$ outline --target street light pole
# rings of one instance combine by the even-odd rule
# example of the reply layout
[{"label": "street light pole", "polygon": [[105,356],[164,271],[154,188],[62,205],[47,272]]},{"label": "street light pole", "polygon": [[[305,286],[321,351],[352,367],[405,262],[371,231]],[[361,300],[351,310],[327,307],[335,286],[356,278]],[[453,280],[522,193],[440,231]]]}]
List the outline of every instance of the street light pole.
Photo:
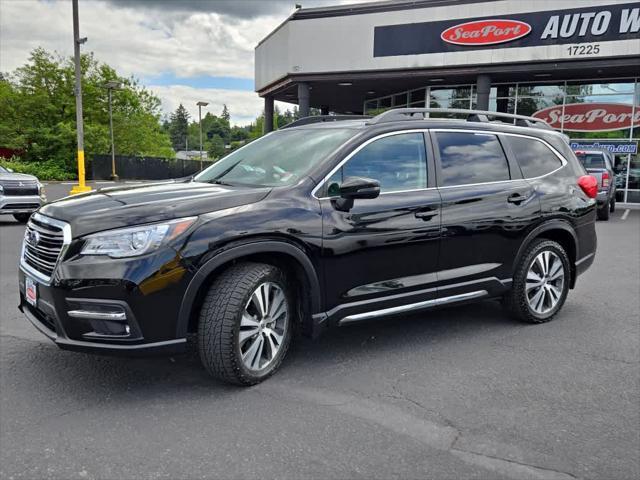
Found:
[{"label": "street light pole", "polygon": [[208,102],[206,102],[200,101],[196,103],[199,108],[199,114],[200,146],[200,170],[204,169],[203,168],[203,142],[202,127],[201,108],[208,105]]},{"label": "street light pole", "polygon": [[92,190],[85,183],[85,171],[84,152],[83,129],[82,97],[81,78],[80,45],[86,42],[86,37],[82,38],[79,37],[79,25],[78,0],[72,0],[73,23],[74,45],[75,81],[76,113],[77,145],[78,177],[78,185],[74,185],[69,193],[73,194],[82,193]]},{"label": "street light pole", "polygon": [[110,127],[111,147],[112,165],[111,180],[118,180],[118,175],[116,174],[115,157],[114,133],[113,130],[112,103],[112,91],[115,89],[119,89],[121,84],[117,81],[110,81],[105,84],[105,86],[108,90],[109,121]]}]

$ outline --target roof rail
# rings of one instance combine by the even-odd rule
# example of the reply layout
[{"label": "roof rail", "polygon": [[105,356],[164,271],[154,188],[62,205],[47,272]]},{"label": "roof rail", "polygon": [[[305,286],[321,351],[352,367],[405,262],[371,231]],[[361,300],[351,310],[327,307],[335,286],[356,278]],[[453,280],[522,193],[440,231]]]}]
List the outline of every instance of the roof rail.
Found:
[{"label": "roof rail", "polygon": [[372,118],[368,124],[376,124],[400,121],[413,120],[420,120],[428,118],[430,113],[449,113],[467,115],[466,121],[473,122],[491,122],[491,118],[502,119],[509,119],[509,123],[519,126],[549,129],[554,130],[544,120],[533,117],[497,112],[477,110],[434,108],[400,108],[388,110]]},{"label": "roof rail", "polygon": [[358,119],[360,120],[373,118],[371,116],[361,115],[318,115],[312,116],[303,117],[280,128],[281,129],[295,127],[317,123],[330,122],[342,121],[347,120],[354,120]]}]

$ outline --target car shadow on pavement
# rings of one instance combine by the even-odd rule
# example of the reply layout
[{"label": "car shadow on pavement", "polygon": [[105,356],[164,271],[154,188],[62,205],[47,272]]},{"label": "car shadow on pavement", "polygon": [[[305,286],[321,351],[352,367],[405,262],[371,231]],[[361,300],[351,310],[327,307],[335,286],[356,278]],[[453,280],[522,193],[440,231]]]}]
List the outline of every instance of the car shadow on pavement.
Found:
[{"label": "car shadow on pavement", "polygon": [[[482,334],[501,336],[513,334],[522,324],[510,318],[496,301],[487,301],[475,305],[444,308],[410,316],[394,317],[347,327],[331,329],[315,340],[297,337],[281,369],[270,381],[298,381],[330,374],[332,369],[342,369],[347,361],[357,370],[364,364],[368,370],[385,364],[390,356],[399,355],[433,356],[445,353],[447,342],[468,342]],[[210,377],[201,365],[193,348],[188,354],[170,357],[130,358],[101,356],[63,351],[51,344],[23,340],[6,349],[15,337],[5,337],[2,357],[4,374],[8,376],[34,375],[54,389],[59,388],[86,398],[98,400],[107,393],[110,397],[131,394],[147,390],[162,395],[177,395],[185,391],[201,391],[205,396],[213,393],[235,395],[245,390],[218,381]],[[29,362],[12,362],[10,356],[26,354]],[[6,370],[19,367],[20,373]]]}]

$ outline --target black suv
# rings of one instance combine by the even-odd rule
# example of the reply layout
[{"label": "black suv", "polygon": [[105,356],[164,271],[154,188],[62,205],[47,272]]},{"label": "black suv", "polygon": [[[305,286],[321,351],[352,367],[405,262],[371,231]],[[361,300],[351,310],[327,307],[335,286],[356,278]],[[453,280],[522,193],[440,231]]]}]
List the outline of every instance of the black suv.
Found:
[{"label": "black suv", "polygon": [[320,117],[302,120],[244,146],[191,179],[140,186],[107,188],[49,203],[32,216],[26,229],[20,264],[20,308],[34,325],[63,349],[103,353],[175,353],[185,349],[189,335],[194,333],[201,359],[208,372],[229,382],[246,385],[260,382],[279,368],[296,330],[311,336],[331,327],[446,305],[498,298],[521,320],[536,323],[548,322],[561,308],[577,277],[594,262],[597,183],[577,160],[564,137],[535,118],[484,112],[446,111],[444,115],[466,115],[463,119],[425,117],[443,113],[434,109],[396,109],[371,118]]}]

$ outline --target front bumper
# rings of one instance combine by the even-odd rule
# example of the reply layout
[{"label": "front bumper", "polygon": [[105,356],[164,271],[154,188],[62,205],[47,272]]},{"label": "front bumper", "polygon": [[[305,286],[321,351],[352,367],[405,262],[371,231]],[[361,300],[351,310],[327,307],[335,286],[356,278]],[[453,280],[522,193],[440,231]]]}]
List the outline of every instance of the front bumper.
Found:
[{"label": "front bumper", "polygon": [[[186,351],[187,339],[177,337],[178,313],[186,284],[191,278],[177,260],[162,263],[163,254],[152,257],[122,260],[92,257],[62,260],[58,265],[55,273],[48,283],[37,278],[22,265],[19,271],[20,309],[34,326],[62,349],[102,354],[137,356],[180,353]],[[35,306],[28,302],[26,296],[26,277],[36,284],[37,298]]]},{"label": "front bumper", "polygon": [[46,199],[38,195],[19,196],[9,195],[0,195],[0,215],[6,214],[27,213],[32,213],[45,203]]}]

